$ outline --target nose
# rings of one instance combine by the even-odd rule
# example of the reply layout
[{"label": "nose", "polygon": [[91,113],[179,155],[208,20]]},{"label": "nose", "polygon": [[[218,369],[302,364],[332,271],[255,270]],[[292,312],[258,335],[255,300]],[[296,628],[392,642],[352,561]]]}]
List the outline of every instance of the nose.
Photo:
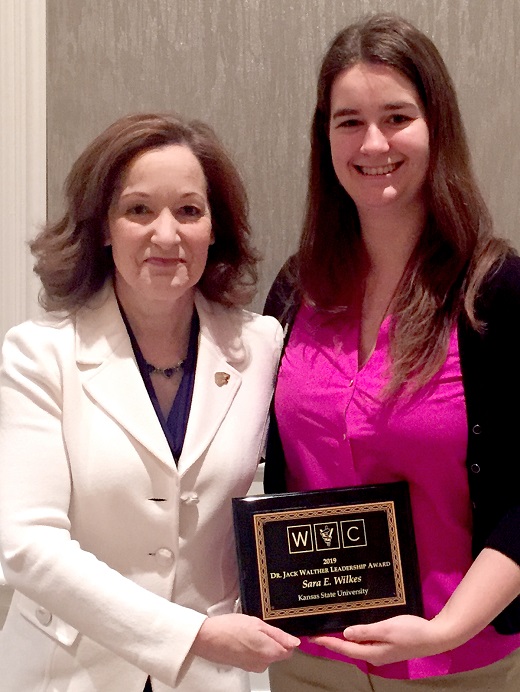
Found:
[{"label": "nose", "polygon": [[152,230],[152,241],[161,248],[169,247],[178,243],[179,241],[178,229],[179,223],[168,207],[164,208],[156,217],[153,223]]},{"label": "nose", "polygon": [[384,153],[389,150],[389,144],[385,135],[379,127],[374,124],[370,124],[367,128],[363,140],[360,151],[365,154],[375,154]]}]

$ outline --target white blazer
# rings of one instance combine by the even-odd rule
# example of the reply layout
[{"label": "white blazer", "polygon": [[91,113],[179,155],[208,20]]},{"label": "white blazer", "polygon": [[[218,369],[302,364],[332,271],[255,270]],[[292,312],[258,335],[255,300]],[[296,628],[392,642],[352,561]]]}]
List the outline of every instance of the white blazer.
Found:
[{"label": "white blazer", "polygon": [[222,308],[197,295],[196,306],[200,319],[200,338],[193,397],[182,455],[176,465],[138,369],[113,291],[108,285],[92,306],[82,309],[73,320],[47,316],[43,322],[27,322],[11,330],[4,341],[0,419],[0,557],[6,579],[16,590],[0,639],[0,688],[5,692],[142,692],[148,672],[155,690],[230,692],[247,688],[247,674],[235,668],[213,665],[189,650],[205,617],[233,611],[238,593],[230,498],[245,495],[252,481],[264,441],[267,416],[282,339],[280,326],[275,319]]}]

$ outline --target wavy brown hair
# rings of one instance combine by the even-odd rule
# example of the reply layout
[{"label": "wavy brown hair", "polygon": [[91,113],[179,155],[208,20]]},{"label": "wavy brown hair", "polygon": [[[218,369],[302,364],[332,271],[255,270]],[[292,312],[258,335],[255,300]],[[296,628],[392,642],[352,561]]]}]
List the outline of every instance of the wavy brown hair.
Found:
[{"label": "wavy brown hair", "polygon": [[142,152],[171,145],[186,145],[199,161],[206,179],[215,242],[210,246],[206,266],[198,286],[205,297],[230,307],[243,305],[249,302],[256,288],[258,255],[251,245],[247,196],[239,173],[214,132],[208,125],[199,121],[188,121],[171,114],[135,114],[123,117],[112,124],[89,145],[74,163],[65,183],[66,212],[58,222],[48,224],[29,246],[36,259],[34,270],[41,280],[40,302],[46,310],[57,310],[72,313],[83,305],[100,290],[114,268],[110,248],[105,247],[104,239],[109,206],[127,167]]},{"label": "wavy brown hair", "polygon": [[334,310],[353,303],[363,283],[365,267],[357,209],[353,201],[340,184],[333,169],[328,133],[331,90],[336,76],[357,63],[382,64],[397,70],[415,86],[423,106],[429,131],[430,155],[425,190],[428,215],[426,225],[403,275],[392,304],[393,320],[391,344],[392,366],[391,392],[412,381],[414,387],[425,383],[438,371],[445,359],[450,331],[462,311],[475,329],[482,328],[475,311],[475,303],[484,278],[495,264],[512,251],[506,242],[493,236],[491,217],[477,185],[454,86],[443,59],[430,39],[403,18],[389,14],[375,14],[344,29],[333,40],[322,62],[318,80],[317,99],[311,130],[311,147],[306,212],[298,255],[298,279],[303,296],[319,308]]}]

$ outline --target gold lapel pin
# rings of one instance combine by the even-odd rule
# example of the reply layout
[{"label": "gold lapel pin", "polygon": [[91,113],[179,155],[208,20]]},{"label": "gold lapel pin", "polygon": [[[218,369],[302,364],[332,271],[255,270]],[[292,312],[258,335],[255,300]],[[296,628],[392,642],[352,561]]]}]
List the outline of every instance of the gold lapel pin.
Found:
[{"label": "gold lapel pin", "polygon": [[229,383],[230,378],[230,374],[223,372],[216,372],[215,375],[215,382],[217,386],[221,387]]}]

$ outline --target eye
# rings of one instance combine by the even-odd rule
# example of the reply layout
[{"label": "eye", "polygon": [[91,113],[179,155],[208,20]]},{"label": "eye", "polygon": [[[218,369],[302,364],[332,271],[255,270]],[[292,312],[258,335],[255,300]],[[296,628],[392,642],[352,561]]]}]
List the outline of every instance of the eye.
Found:
[{"label": "eye", "polygon": [[191,220],[195,220],[201,218],[204,214],[204,210],[199,207],[195,205],[184,205],[179,209],[178,213],[180,217],[186,219]]},{"label": "eye", "polygon": [[388,120],[390,124],[397,125],[402,125],[410,123],[413,119],[412,117],[401,113],[396,113],[391,115]]},{"label": "eye", "polygon": [[355,118],[348,118],[350,119],[343,120],[338,123],[337,122],[337,127],[340,128],[353,128],[358,127],[362,125],[362,120]]},{"label": "eye", "polygon": [[144,204],[135,204],[128,208],[126,212],[127,215],[138,216],[142,216],[146,214],[150,213],[151,210]]}]

